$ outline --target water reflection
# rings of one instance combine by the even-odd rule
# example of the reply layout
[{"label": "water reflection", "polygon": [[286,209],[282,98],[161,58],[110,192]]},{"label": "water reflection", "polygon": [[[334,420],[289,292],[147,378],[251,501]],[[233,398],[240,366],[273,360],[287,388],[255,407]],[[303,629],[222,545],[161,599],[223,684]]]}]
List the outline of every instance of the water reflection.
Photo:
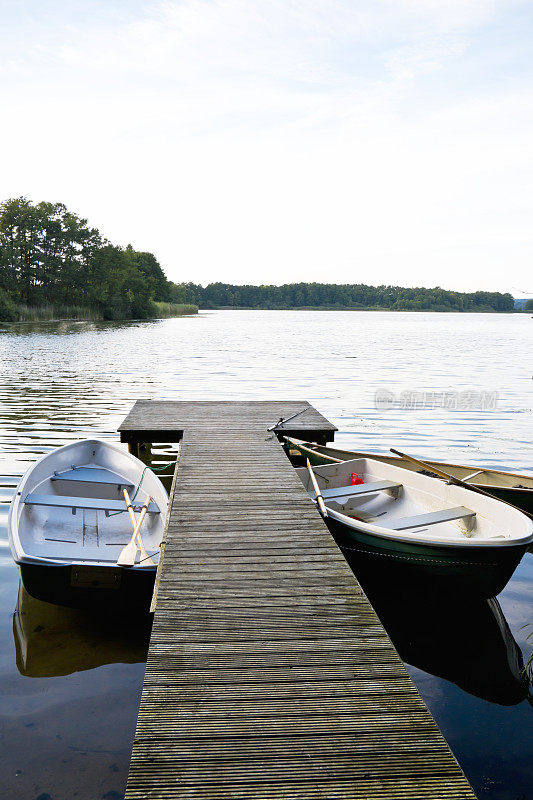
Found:
[{"label": "water reflection", "polygon": [[358,555],[348,560],[403,661],[429,674],[454,683],[466,692],[489,702],[507,706],[516,705],[529,697],[530,685],[525,673],[521,649],[515,640],[498,601],[460,594],[411,580],[407,582],[400,574],[387,573],[386,581],[381,569]]},{"label": "water reflection", "polygon": [[152,619],[150,614],[129,620],[105,617],[40,601],[30,596],[19,581],[16,609],[13,615],[13,634],[15,645],[17,668],[22,676],[37,678],[63,676],[113,663],[137,663],[145,661],[148,648]]},{"label": "water reflection", "polygon": [[117,330],[141,327],[145,328],[150,325],[157,325],[160,321],[155,319],[142,321],[136,320],[114,321],[66,319],[68,320],[45,320],[12,324],[0,323],[0,334],[8,334],[12,336],[40,335],[47,336],[63,336],[67,334],[79,334],[98,331]]}]

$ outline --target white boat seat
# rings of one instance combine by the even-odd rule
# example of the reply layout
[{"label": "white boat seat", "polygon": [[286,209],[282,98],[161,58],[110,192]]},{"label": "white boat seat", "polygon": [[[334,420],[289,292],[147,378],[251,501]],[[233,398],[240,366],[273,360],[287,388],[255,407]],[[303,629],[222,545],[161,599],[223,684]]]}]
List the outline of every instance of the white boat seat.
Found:
[{"label": "white boat seat", "polygon": [[[107,517],[110,512],[127,512],[125,500],[116,500],[97,498],[77,497],[54,495],[43,495],[31,493],[25,497],[24,503],[30,505],[36,505],[56,507],[72,508],[73,513],[76,513],[76,509],[83,509],[104,510]],[[148,507],[148,513],[160,513],[160,510],[153,500]],[[141,504],[133,507],[139,509]]]},{"label": "white boat seat", "polygon": [[[365,484],[351,485],[324,490],[321,493],[324,500],[358,496],[391,489],[400,489],[402,484],[387,480],[383,480]],[[310,494],[313,499],[317,498],[314,492]]]},{"label": "white boat seat", "polygon": [[462,506],[438,511],[393,520],[385,526],[389,529],[399,531],[422,526],[427,526],[450,521],[465,519],[471,524],[467,527],[471,526],[476,515],[474,511]]},{"label": "white boat seat", "polygon": [[118,488],[123,487],[133,489],[133,484],[118,474],[105,468],[97,467],[78,467],[73,465],[70,469],[54,473],[51,477],[51,481],[72,481],[88,483],[94,483],[110,485],[116,485]]},{"label": "white boat seat", "polygon": [[[115,544],[107,546],[93,547],[82,546],[81,543],[65,543],[63,542],[57,543],[54,548],[48,540],[44,543],[33,543],[31,547],[31,553],[27,553],[29,558],[34,557],[41,559],[52,560],[60,562],[71,562],[98,561],[112,565],[116,565],[116,562],[125,544]],[[155,550],[145,542],[147,548],[147,552],[153,557],[158,555],[158,549]],[[139,557],[138,554],[136,560],[138,563]],[[125,541],[127,537],[125,534]]]}]

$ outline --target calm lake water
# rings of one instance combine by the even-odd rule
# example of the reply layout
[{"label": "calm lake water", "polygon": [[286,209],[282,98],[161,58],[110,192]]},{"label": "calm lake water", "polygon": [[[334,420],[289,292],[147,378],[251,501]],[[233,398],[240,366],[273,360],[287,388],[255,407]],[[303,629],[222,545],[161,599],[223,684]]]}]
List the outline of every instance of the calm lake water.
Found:
[{"label": "calm lake water", "polygon": [[[340,428],[335,441],[347,448],[376,451],[395,446],[423,457],[533,472],[532,422],[533,396],[532,366],[533,324],[530,315],[485,315],[286,311],[226,311],[202,313],[196,317],[124,324],[60,323],[22,325],[0,331],[0,692],[0,797],[4,800],[119,800],[123,795],[142,682],[150,625],[127,627],[34,601],[22,592],[7,543],[6,526],[8,506],[17,481],[34,459],[64,443],[92,436],[118,441],[116,428],[136,399],[307,399]],[[526,640],[532,621],[533,554],[528,553],[498,601],[462,602],[460,598],[421,598],[407,587],[383,587],[376,575],[359,575],[419,689],[480,798],[527,800],[533,799],[533,711],[521,673],[520,649],[526,658],[532,649]],[[169,459],[172,451],[161,447],[153,453],[157,464]]]}]

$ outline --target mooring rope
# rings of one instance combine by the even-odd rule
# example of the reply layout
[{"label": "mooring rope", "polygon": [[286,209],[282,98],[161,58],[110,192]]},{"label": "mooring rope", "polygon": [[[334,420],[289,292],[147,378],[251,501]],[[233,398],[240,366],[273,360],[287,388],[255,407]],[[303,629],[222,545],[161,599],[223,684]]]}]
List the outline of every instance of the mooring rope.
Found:
[{"label": "mooring rope", "polygon": [[292,420],[303,413],[309,409],[307,407],[292,415],[286,418],[281,417],[276,424],[266,429],[270,432],[273,431],[278,427]]},{"label": "mooring rope", "polygon": [[[179,460],[179,455],[176,460],[163,465],[159,467],[150,467],[147,465],[145,465],[140,478],[139,482],[131,499],[132,503],[136,497],[139,491],[146,472],[149,468],[152,472],[162,472],[166,469],[171,466],[175,466]],[[127,508],[111,513],[109,513],[108,516],[112,516],[124,513],[128,510]]]}]

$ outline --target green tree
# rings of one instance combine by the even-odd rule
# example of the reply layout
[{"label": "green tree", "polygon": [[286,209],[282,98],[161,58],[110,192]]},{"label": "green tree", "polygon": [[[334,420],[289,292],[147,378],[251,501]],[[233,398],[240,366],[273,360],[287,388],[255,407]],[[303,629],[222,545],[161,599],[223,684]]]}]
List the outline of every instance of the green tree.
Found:
[{"label": "green tree", "polygon": [[[76,304],[91,307],[102,312],[106,318],[115,319],[132,317],[143,318],[153,313],[152,299],[170,302],[184,302],[187,294],[186,289],[168,281],[154,254],[135,251],[130,244],[125,248],[115,246],[104,240],[96,229],[90,227],[86,220],[69,211],[64,204],[44,202],[35,205],[22,196],[5,201],[0,207],[0,288],[8,300],[30,304]],[[4,318],[10,313],[6,302],[2,302]]]},{"label": "green tree", "polygon": [[0,261],[3,273],[2,284],[13,299],[30,304],[79,301],[84,302],[84,282],[87,266],[95,250],[103,244],[97,230],[87,227],[87,221],[68,211],[63,204],[42,202],[35,205],[23,197],[6,200],[0,207]]},{"label": "green tree", "polygon": [[39,273],[38,252],[36,237],[39,226],[39,215],[37,210],[24,196],[4,202],[0,208],[0,247],[2,252],[3,286],[9,293],[11,297],[29,303],[36,299]]},{"label": "green tree", "polygon": [[17,321],[19,317],[16,306],[5,291],[0,288],[0,321],[11,322]]},{"label": "green tree", "polygon": [[107,244],[97,250],[92,258],[90,268],[90,295],[92,303],[101,309],[105,319],[147,318],[153,314],[153,309],[150,298],[150,289],[146,282],[144,277],[132,262],[129,254],[123,249],[117,246]]},{"label": "green tree", "polygon": [[173,302],[173,285],[166,277],[159,263],[153,254],[149,252],[139,252],[134,250],[130,244],[125,248],[125,253],[131,263],[140,273],[144,278],[147,286],[148,286],[151,299],[158,301]]},{"label": "green tree", "polygon": [[246,285],[238,286],[217,282],[204,287],[190,283],[181,285],[185,295],[184,302],[191,302],[206,308],[234,307],[239,308],[292,308],[296,307],[351,308],[382,308],[394,310],[474,311],[479,310],[509,311],[513,310],[513,300],[510,294],[479,292],[469,294],[454,292],[437,287],[429,289],[422,287],[411,288],[390,286],[370,286],[362,284],[343,285],[310,283],[286,284],[282,286],[263,285],[259,286]]}]

